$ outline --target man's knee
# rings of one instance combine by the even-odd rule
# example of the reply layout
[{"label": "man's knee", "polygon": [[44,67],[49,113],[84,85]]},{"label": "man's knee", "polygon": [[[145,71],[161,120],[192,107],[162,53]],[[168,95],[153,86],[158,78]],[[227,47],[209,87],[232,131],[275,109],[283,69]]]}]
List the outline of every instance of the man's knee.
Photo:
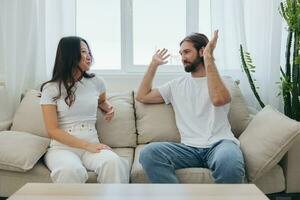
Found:
[{"label": "man's knee", "polygon": [[220,160],[216,162],[218,162],[213,170],[213,175],[215,179],[215,182],[220,183],[242,183],[244,180],[245,174],[244,163],[237,159],[230,159],[226,160]]},{"label": "man's knee", "polygon": [[218,153],[213,162],[213,173],[216,179],[216,182],[229,183],[241,183],[244,181],[245,173],[244,161],[242,153],[238,146],[234,144],[229,144],[229,145],[225,147],[222,151],[222,152]]},{"label": "man's knee", "polygon": [[232,159],[234,160],[230,160],[225,163],[224,164],[222,169],[220,170],[222,174],[221,176],[222,176],[225,182],[230,183],[242,183],[244,179],[245,175],[244,163],[237,159]]},{"label": "man's knee", "polygon": [[150,165],[161,156],[161,152],[160,154],[159,152],[163,145],[163,143],[159,142],[154,142],[145,146],[141,151],[139,157],[139,161],[144,167]]}]

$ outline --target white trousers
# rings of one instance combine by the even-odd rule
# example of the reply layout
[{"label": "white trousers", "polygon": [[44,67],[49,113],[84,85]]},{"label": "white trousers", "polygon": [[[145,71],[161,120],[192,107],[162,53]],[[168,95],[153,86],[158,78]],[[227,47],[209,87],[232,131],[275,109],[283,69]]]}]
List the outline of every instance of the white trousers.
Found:
[{"label": "white trousers", "polygon": [[[88,175],[87,170],[95,172],[97,175],[97,182],[102,183],[129,183],[129,168],[128,163],[124,159],[119,157],[117,154],[110,150],[102,150],[98,153],[93,153],[80,149],[67,146],[56,141],[52,141],[50,147],[45,156],[45,163],[51,172],[51,177],[53,182],[58,183],[85,183],[88,179]],[[65,130],[69,132],[69,134],[92,143],[99,143],[97,132],[93,125],[85,123],[83,123],[72,127]]]}]

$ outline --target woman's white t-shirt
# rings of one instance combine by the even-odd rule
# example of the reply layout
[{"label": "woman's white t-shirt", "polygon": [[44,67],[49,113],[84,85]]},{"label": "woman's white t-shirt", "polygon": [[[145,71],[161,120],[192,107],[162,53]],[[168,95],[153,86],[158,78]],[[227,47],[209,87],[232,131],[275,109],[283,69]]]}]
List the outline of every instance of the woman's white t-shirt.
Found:
[{"label": "woman's white t-shirt", "polygon": [[106,91],[105,83],[104,83],[103,79],[96,76],[92,78],[83,78],[75,83],[75,100],[73,104],[69,107],[65,102],[64,98],[66,97],[66,90],[63,85],[61,88],[61,97],[55,101],[53,98],[59,95],[59,88],[58,83],[54,82],[48,83],[45,85],[41,94],[40,105],[56,105],[57,109],[58,121],[60,128],[66,128],[83,122],[96,123],[96,119],[98,103],[99,96]]},{"label": "woman's white t-shirt", "polygon": [[202,148],[209,148],[215,143],[221,140],[226,139],[234,141],[238,146],[240,142],[236,139],[231,131],[231,127],[227,117],[229,111],[230,103],[223,106],[217,107],[213,105],[210,99],[208,91],[207,79],[206,77],[194,78],[190,76],[177,78],[171,81],[158,88],[158,89],[166,104],[172,103],[175,114],[176,124],[179,130],[181,137],[181,142],[190,146]]}]

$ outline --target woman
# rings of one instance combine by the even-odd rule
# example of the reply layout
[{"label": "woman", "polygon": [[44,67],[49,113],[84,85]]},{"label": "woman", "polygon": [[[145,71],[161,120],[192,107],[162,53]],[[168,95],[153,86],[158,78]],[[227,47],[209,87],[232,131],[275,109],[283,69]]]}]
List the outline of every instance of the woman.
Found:
[{"label": "woman", "polygon": [[105,113],[105,120],[110,122],[114,115],[114,110],[112,106],[108,101],[106,97],[106,92],[104,81],[92,74],[87,73],[92,63],[93,59],[88,43],[83,39],[79,37],[65,37],[60,40],[58,45],[52,79],[41,85],[41,98],[40,103],[42,107],[43,114],[46,127],[51,140],[50,147],[45,156],[45,162],[47,166],[51,171],[51,177],[53,182],[62,183],[83,183],[87,181],[88,177],[87,170],[93,171],[98,174],[97,181],[101,183],[128,183],[129,178],[127,162],[125,162],[106,145],[99,142],[97,132],[95,128],[97,106]]}]

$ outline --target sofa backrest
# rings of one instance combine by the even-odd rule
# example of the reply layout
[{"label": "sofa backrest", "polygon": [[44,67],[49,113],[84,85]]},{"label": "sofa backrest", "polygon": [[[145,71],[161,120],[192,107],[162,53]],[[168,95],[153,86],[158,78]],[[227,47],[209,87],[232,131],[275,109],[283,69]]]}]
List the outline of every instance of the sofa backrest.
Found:
[{"label": "sofa backrest", "polygon": [[[108,123],[103,120],[103,113],[98,109],[98,113],[96,126],[99,136],[101,142],[113,147],[134,147],[138,144],[143,144],[156,141],[169,141],[180,142],[180,135],[176,126],[174,112],[171,105],[159,104],[153,105],[142,104],[135,100],[133,92],[126,92],[122,93],[108,94],[108,98],[115,108],[115,116],[112,122]],[[11,130],[28,132],[37,135],[44,137],[48,137],[43,118],[40,104],[39,91],[35,90],[29,90],[25,95],[16,112],[13,120]],[[231,99],[230,110],[228,116],[229,121],[231,125],[233,133],[237,138],[244,131],[250,121],[249,112],[245,101],[237,84],[230,78],[226,77],[224,81],[231,94]]]},{"label": "sofa backrest", "polygon": [[39,91],[35,90],[28,90],[23,98],[16,111],[13,120],[11,130],[16,131],[21,131],[31,133],[40,136],[44,137],[48,137],[43,118],[41,107],[39,103],[40,99],[39,97],[40,93]]},{"label": "sofa backrest", "polygon": [[174,112],[171,105],[161,104],[144,104],[139,102],[135,100],[136,121],[136,125],[138,137],[138,144],[145,144],[150,142],[165,141],[180,142],[180,135],[176,125]]},{"label": "sofa backrest", "polygon": [[230,108],[228,115],[229,122],[231,126],[231,129],[236,138],[238,138],[246,128],[251,120],[249,111],[245,100],[237,83],[230,77],[224,77],[223,80],[231,95],[231,99]]},{"label": "sofa backrest", "polygon": [[[96,126],[99,136],[101,142],[111,146],[112,147],[135,147],[137,138],[135,126],[135,120],[134,113],[132,92],[126,92],[128,93],[123,93],[111,95],[108,95],[108,98],[114,107],[115,109],[115,117],[111,123],[106,123],[103,119],[103,115],[101,111],[98,111],[97,121]],[[39,96],[40,92],[36,90],[28,90],[25,95],[18,107],[13,120],[11,130],[27,132],[44,137],[48,137],[47,131],[45,127],[41,107],[39,103],[40,99]]]},{"label": "sofa backrest", "polygon": [[[180,136],[176,124],[173,110],[171,105],[161,104],[142,104],[135,100],[136,122],[137,131],[139,144],[145,144],[150,142],[159,141],[173,141],[177,142],[180,141]],[[232,78],[228,77],[223,77],[223,80],[226,86],[229,90],[231,95],[231,99],[230,110],[228,114],[228,118],[231,125],[232,131],[234,135],[238,138],[245,129],[250,121],[250,117],[246,102],[242,95],[237,83],[234,82]]]},{"label": "sofa backrest", "polygon": [[137,143],[137,138],[135,124],[135,118],[133,100],[133,92],[126,92],[124,93],[108,94],[108,99],[112,104],[115,110],[113,121],[109,123],[104,120],[104,115],[98,108],[98,113],[96,126],[100,139],[100,141],[112,147],[135,147]]}]

